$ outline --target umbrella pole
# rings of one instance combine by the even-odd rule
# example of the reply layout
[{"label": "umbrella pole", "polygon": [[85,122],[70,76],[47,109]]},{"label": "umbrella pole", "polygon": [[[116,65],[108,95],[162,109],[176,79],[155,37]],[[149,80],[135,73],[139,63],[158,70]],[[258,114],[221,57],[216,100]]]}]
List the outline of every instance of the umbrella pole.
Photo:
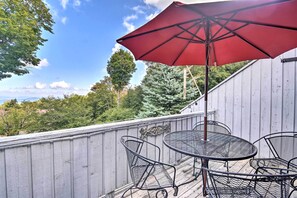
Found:
[{"label": "umbrella pole", "polygon": [[[204,137],[204,141],[207,141],[207,107],[208,101],[207,103],[208,95],[208,74],[209,70],[208,63],[208,56],[207,59],[205,69],[205,86],[204,103]],[[207,171],[205,170],[204,169],[202,173],[203,181],[203,196],[206,197],[207,195],[206,189],[207,177]],[[208,159],[202,159],[202,165],[203,167],[208,168]],[[208,48],[206,45],[207,53],[205,54],[208,54]]]},{"label": "umbrella pole", "polygon": [[204,141],[207,141],[207,119],[208,103],[208,75],[209,69],[208,64],[206,64],[205,69],[205,86],[204,101]]},{"label": "umbrella pole", "polygon": [[[206,35],[206,40],[205,45],[206,55],[205,74],[205,78],[204,97],[204,141],[207,141],[207,115],[208,97],[208,81],[209,63],[209,48],[210,38],[209,40],[210,32],[210,24],[208,19],[206,22],[206,31],[205,29]],[[206,187],[207,179],[207,171],[205,170],[202,171],[203,183],[203,196],[206,197],[207,195]],[[208,168],[208,159],[202,159],[202,167],[207,168]]]},{"label": "umbrella pole", "polygon": [[210,43],[210,37],[209,39],[210,33],[210,23],[208,19],[206,22],[206,31],[205,29],[206,35],[205,47],[206,53],[206,57],[205,72],[205,76],[204,99],[204,141],[207,141],[207,113],[208,107],[207,109],[208,103],[208,81],[209,63],[209,55],[210,49],[209,51]]}]

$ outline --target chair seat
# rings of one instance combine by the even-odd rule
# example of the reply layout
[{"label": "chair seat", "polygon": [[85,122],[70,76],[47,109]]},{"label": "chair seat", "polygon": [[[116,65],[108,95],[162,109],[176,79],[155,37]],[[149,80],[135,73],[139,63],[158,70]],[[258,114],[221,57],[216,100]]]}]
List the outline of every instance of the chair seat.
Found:
[{"label": "chair seat", "polygon": [[[276,158],[255,158],[250,160],[250,165],[255,169],[259,168],[260,167],[265,167],[278,168],[282,168],[286,169],[289,163],[284,160]],[[297,166],[293,164],[291,164],[290,167],[291,170],[297,171]]]},{"label": "chair seat", "polygon": [[[220,187],[216,188],[217,191],[221,198],[255,198],[262,197],[254,188],[250,186],[245,186],[247,187],[238,187],[234,188],[230,187],[228,188]],[[208,191],[209,194],[215,194],[213,188],[209,188]],[[210,197],[212,197],[211,195]]]},{"label": "chair seat", "polygon": [[[155,189],[159,189],[161,187],[165,188],[168,187],[172,187],[173,185],[173,181],[171,177],[163,165],[154,165],[153,167],[151,166],[139,166],[133,167],[132,171],[135,178],[143,178],[137,183],[136,187],[138,188],[151,190]],[[146,170],[145,177],[141,177],[143,173]]]},{"label": "chair seat", "polygon": [[210,186],[209,193],[210,197],[223,198],[228,197],[241,198],[245,197],[274,198],[289,197],[290,192],[293,190],[290,183],[297,173],[287,174],[287,171],[285,169],[281,169],[275,170],[278,174],[270,174],[269,172],[275,168],[262,168],[264,172],[258,171],[251,173],[236,173],[217,171],[212,170],[208,169],[208,171],[212,185]]}]

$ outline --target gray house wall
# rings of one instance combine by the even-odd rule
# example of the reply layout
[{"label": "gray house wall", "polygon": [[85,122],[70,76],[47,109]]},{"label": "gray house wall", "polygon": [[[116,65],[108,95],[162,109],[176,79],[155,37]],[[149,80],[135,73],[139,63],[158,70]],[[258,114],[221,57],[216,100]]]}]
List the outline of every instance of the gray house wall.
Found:
[{"label": "gray house wall", "polygon": [[[265,59],[252,62],[209,91],[209,97],[208,110],[216,110],[216,120],[226,123],[232,130],[233,134],[244,138],[250,141],[253,141],[266,134],[279,131],[297,131],[297,69],[296,62],[292,62],[282,63],[281,60],[285,58],[297,57],[297,50],[295,49],[285,53],[274,59]],[[204,97],[202,97],[190,104],[182,110],[182,113],[199,111],[203,111]]]}]

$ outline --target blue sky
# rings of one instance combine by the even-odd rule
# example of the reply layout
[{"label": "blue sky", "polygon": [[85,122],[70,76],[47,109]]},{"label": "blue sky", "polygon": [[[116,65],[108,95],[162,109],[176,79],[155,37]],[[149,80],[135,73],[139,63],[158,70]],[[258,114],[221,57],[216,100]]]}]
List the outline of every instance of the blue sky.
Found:
[{"label": "blue sky", "polygon": [[[101,0],[46,0],[54,19],[55,23],[53,27],[54,34],[44,33],[44,38],[48,39],[44,46],[41,46],[37,56],[42,60],[39,67],[30,69],[30,73],[23,76],[14,76],[8,79],[4,79],[0,81],[0,99],[13,98],[21,99],[33,97],[61,96],[72,93],[85,94],[89,91],[91,86],[102,79],[107,74],[106,69],[107,62],[114,51],[120,47],[116,42],[117,39],[145,23],[167,6],[173,1],[169,0],[109,0],[105,1]],[[145,74],[145,65],[141,62],[137,61],[137,71],[135,72],[131,81],[131,85],[138,85]],[[184,2],[192,3],[195,0],[185,0]]]}]

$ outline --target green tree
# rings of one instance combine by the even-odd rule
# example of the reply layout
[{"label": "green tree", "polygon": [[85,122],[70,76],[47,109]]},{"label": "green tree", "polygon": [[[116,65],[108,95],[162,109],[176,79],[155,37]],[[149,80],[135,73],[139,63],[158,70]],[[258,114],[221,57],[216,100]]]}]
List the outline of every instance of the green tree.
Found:
[{"label": "green tree", "polygon": [[120,49],[112,55],[107,65],[107,71],[110,76],[111,77],[113,86],[115,90],[118,94],[118,99],[117,101],[119,106],[120,100],[120,93],[124,88],[124,87],[128,85],[134,71],[135,73],[136,69],[136,65],[134,62],[133,56],[127,51]]},{"label": "green tree", "polygon": [[91,116],[92,120],[95,120],[102,114],[107,110],[116,106],[116,96],[113,90],[112,89],[111,79],[108,77],[104,77],[104,79],[92,86],[91,90],[93,91],[87,94],[87,104],[91,109]]},{"label": "green tree", "polygon": [[110,77],[106,76],[104,76],[103,80],[100,80],[100,82],[96,82],[91,88],[91,91],[95,92],[97,91],[106,90],[113,91],[113,87],[112,82]]},{"label": "green tree", "polygon": [[198,93],[197,92],[192,85],[190,81],[188,82],[187,97],[186,99],[183,99],[183,68],[177,67],[169,67],[162,64],[149,62],[148,65],[147,73],[141,84],[143,92],[143,105],[139,113],[138,117],[153,117],[162,115],[166,115],[178,113],[180,109],[184,107],[188,103],[192,100],[195,99]]},{"label": "green tree", "polygon": [[10,99],[12,100],[5,101],[2,106],[4,110],[7,110],[13,107],[19,107],[18,101],[15,99]]},{"label": "green tree", "polygon": [[125,96],[122,98],[121,107],[129,109],[132,109],[135,113],[135,115],[137,115],[142,107],[143,93],[141,86],[138,86],[134,88],[130,88]]},{"label": "green tree", "polygon": [[52,33],[53,20],[48,8],[42,0],[2,0],[0,3],[0,79],[11,77],[11,74],[22,75],[29,72],[27,68],[28,65],[37,66],[41,60],[37,57],[36,53],[40,45],[43,45],[46,39],[42,38],[42,31],[44,30]]},{"label": "green tree", "polygon": [[118,121],[128,120],[134,118],[135,114],[135,111],[134,113],[133,109],[119,107],[115,107],[115,108],[108,109],[108,110],[104,112],[104,113],[97,118],[96,122],[99,123],[104,123]]},{"label": "green tree", "polygon": [[7,104],[11,104],[15,102],[12,99],[12,103],[10,102],[1,105],[0,110],[0,134],[3,135],[9,136],[13,135],[17,135],[22,132],[27,134],[29,128],[34,125],[35,125],[37,115],[36,106],[33,102],[24,102],[21,104],[17,104],[17,103],[12,106],[7,107]]},{"label": "green tree", "polygon": [[[235,72],[239,70],[241,68],[249,62],[247,61],[242,61],[244,62],[239,62],[216,67],[212,66],[210,67],[209,76],[209,89],[213,88],[215,86],[227,78]],[[191,68],[191,72],[192,72],[202,93],[204,93],[204,90],[205,70],[204,66],[192,66]]]},{"label": "green tree", "polygon": [[89,106],[88,108],[86,97],[78,95],[71,95],[69,96],[64,96],[64,99],[54,98],[43,98],[39,105],[39,116],[37,119],[39,124],[34,128],[30,128],[31,131],[45,131],[76,127],[85,126],[91,124],[91,110]]}]

